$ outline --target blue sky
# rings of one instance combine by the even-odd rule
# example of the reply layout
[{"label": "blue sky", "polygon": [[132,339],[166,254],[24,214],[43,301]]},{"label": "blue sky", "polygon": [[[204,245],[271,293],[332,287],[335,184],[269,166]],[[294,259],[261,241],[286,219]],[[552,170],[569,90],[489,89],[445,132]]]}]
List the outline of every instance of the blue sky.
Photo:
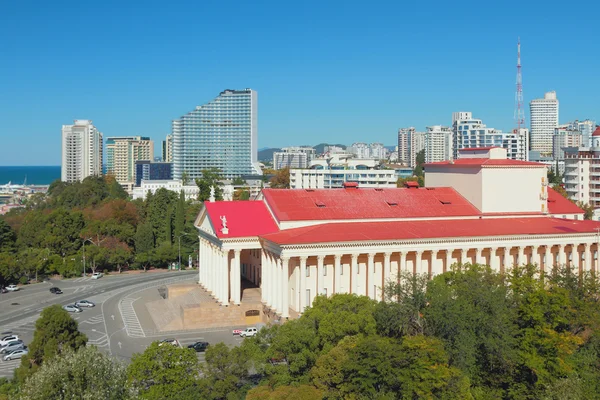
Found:
[{"label": "blue sky", "polygon": [[521,37],[525,103],[555,89],[560,101],[560,121],[600,117],[596,95],[600,90],[597,28],[593,18],[600,8],[594,1],[579,9],[549,2],[540,5],[509,1],[492,3],[480,2],[370,2],[334,1],[270,2],[196,1],[144,2],[126,1],[24,1],[0,2],[0,165],[60,165],[60,127],[77,119],[91,119],[106,136],[142,134],[159,141],[170,131],[171,120],[216,97],[223,88],[254,88],[259,94],[259,147],[362,141],[395,144],[398,127],[450,124],[452,111],[471,111],[489,126],[505,130],[513,129],[516,52],[517,36]]}]

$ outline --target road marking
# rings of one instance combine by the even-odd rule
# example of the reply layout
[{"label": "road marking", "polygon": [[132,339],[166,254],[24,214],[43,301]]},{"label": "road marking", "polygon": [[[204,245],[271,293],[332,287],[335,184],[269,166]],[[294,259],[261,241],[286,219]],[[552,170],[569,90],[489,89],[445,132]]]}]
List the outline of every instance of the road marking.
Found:
[{"label": "road marking", "polygon": [[120,342],[118,342],[119,349],[123,348],[122,347],[122,343]]}]

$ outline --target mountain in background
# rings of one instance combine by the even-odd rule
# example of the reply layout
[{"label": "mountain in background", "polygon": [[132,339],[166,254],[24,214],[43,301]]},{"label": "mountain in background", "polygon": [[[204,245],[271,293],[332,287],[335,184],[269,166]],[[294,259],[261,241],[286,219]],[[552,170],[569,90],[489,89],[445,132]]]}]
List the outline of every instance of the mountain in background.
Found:
[{"label": "mountain in background", "polygon": [[257,157],[259,162],[269,161],[273,162],[273,152],[277,152],[282,150],[279,148],[264,148],[260,150],[259,149]]},{"label": "mountain in background", "polygon": [[315,150],[318,156],[318,154],[320,154],[324,153],[325,149],[324,151],[325,146],[335,146],[340,147],[345,150],[347,147],[346,145],[340,144],[335,144],[321,143],[315,146],[311,146],[316,149]]}]

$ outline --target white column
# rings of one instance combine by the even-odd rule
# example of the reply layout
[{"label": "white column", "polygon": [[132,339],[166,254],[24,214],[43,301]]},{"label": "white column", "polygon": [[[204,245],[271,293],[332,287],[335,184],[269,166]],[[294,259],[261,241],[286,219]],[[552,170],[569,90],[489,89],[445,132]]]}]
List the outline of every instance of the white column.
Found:
[{"label": "white column", "polygon": [[[407,261],[407,253],[406,251],[402,251],[400,254],[400,260],[399,269],[399,273],[406,272],[408,272]],[[398,280],[401,277],[397,277]]]},{"label": "white column", "polygon": [[341,257],[343,256],[339,254],[335,254],[334,257],[334,274],[333,278],[334,282],[334,286],[333,293],[338,293],[340,292],[341,276],[340,274],[342,270],[341,261]]},{"label": "white column", "polygon": [[516,265],[520,266],[524,264],[525,264],[524,259],[524,247],[522,246],[520,246],[516,249],[518,249],[518,252]]},{"label": "white column", "polygon": [[367,256],[367,266],[364,274],[365,294],[368,298],[374,299],[373,286],[374,278],[373,280],[375,270],[374,261],[375,253],[369,253]]},{"label": "white column", "polygon": [[384,261],[383,265],[382,284],[381,299],[378,299],[382,301],[385,299],[385,289],[387,285],[391,278],[391,257],[392,253],[391,252],[388,252],[384,253]]},{"label": "white column", "polygon": [[[359,287],[358,286],[358,276],[357,272],[359,268],[358,259],[358,254],[352,254],[351,256],[350,277],[350,293],[357,293],[357,290],[352,290]],[[352,286],[354,285],[354,288]]]},{"label": "white column", "polygon": [[417,274],[421,274],[423,273],[422,268],[422,251],[416,251],[415,262],[415,270],[412,272],[415,272]]},{"label": "white column", "polygon": [[268,282],[267,263],[266,250],[261,249],[261,293],[262,301],[268,306],[270,306],[269,292],[268,288],[269,280]]},{"label": "white column", "polygon": [[216,251],[215,246],[211,244],[209,253],[210,261],[210,270],[211,274],[210,283],[210,290],[214,297],[219,301],[218,295],[218,291],[217,291],[219,279],[218,270],[218,266],[216,260]]},{"label": "white column", "polygon": [[546,274],[552,271],[553,263],[554,265],[553,259],[553,255],[551,251],[552,245],[546,245],[544,255],[545,253],[545,259],[543,264],[543,268],[541,265],[540,267],[541,271],[542,271]]},{"label": "white column", "polygon": [[279,259],[279,263],[281,266],[281,283],[282,303],[281,314],[282,318],[289,318],[289,258],[285,257]]},{"label": "white column", "polygon": [[[459,254],[458,259],[458,263],[460,264],[464,264],[464,259],[465,249],[461,249],[463,248],[459,249],[458,250]],[[467,250],[468,252],[468,249]]]},{"label": "white column", "polygon": [[221,286],[222,294],[223,301],[226,306],[229,304],[229,260],[228,256],[230,251],[221,251],[222,277],[222,282]]},{"label": "white column", "polygon": [[232,268],[232,293],[233,303],[239,306],[241,303],[241,282],[240,259],[240,249],[236,249],[234,252],[234,256]]},{"label": "white column", "polygon": [[299,312],[303,312],[308,305],[306,299],[307,282],[306,275],[307,265],[306,267],[307,257],[303,256],[300,259],[300,280],[301,282],[300,289],[298,290],[300,298],[300,308]]},{"label": "white column", "polygon": [[482,259],[482,248],[475,248],[475,263],[478,264],[483,264]]},{"label": "white column", "polygon": [[448,249],[444,252],[446,252],[445,270],[446,272],[450,271],[450,268],[452,264],[452,254],[453,250],[452,249]]},{"label": "white column", "polygon": [[323,275],[324,261],[324,256],[322,255],[318,255],[317,258],[317,266],[316,287],[316,294],[319,295],[323,294],[324,288],[324,279]]},{"label": "white column", "polygon": [[565,248],[566,246],[561,244],[561,245],[558,246],[558,266],[561,267],[565,266],[566,264],[566,257]]}]

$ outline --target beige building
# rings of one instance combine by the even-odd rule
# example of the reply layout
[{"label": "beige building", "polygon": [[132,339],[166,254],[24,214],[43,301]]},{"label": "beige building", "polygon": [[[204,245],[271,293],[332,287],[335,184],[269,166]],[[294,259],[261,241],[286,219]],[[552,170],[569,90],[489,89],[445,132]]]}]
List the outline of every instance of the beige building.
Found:
[{"label": "beige building", "polygon": [[153,160],[154,154],[154,142],[147,137],[133,136],[128,137],[108,137],[106,141],[107,165],[107,174],[113,175],[118,182],[130,193],[135,185],[136,161],[149,161]]},{"label": "beige building", "polygon": [[[564,150],[565,157],[564,161],[565,165],[564,180],[565,189],[570,198],[590,205],[596,210],[600,209],[600,127],[597,127],[591,136],[592,140],[592,147],[569,147]],[[598,210],[596,212],[595,220],[598,218]]]},{"label": "beige building", "polygon": [[576,272],[597,270],[599,222],[582,220],[583,211],[547,186],[544,165],[502,158],[504,149],[469,149],[458,161],[426,164],[425,188],[363,188],[351,184],[339,189],[264,189],[262,201],[206,202],[196,221],[200,242],[199,282],[223,306],[240,305],[243,288],[259,287],[264,306],[263,313],[275,313],[282,318],[293,318],[310,306],[318,294],[327,296],[337,293],[353,293],[377,300],[383,299],[385,282],[396,277],[402,271],[434,275],[446,272],[453,263],[477,262],[490,265],[494,270],[502,272],[516,264],[535,263],[545,272],[557,265],[567,265]]},{"label": "beige building", "polygon": [[103,157],[102,134],[93,124],[91,120],[75,120],[73,125],[62,125],[62,149],[61,180],[65,182],[74,182],[81,181],[87,177],[92,176],[98,176],[102,175],[102,163]]}]

